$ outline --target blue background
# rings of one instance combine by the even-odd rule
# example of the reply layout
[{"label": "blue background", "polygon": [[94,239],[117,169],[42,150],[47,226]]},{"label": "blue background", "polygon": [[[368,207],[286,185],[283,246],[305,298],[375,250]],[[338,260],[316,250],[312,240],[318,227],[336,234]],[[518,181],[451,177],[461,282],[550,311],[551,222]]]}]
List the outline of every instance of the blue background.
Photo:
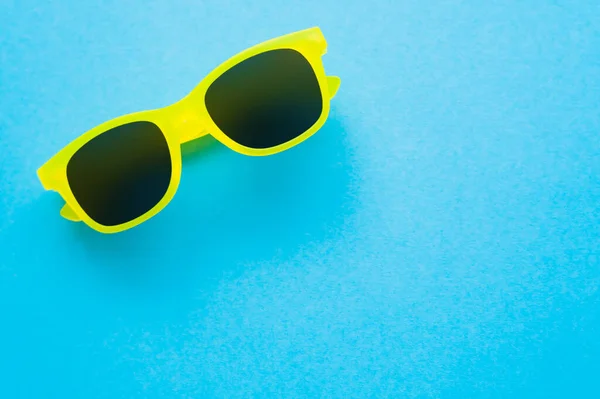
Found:
[{"label": "blue background", "polygon": [[[59,1],[3,0],[0,12],[0,398],[247,398],[251,397],[414,398],[594,398],[599,396],[600,350],[599,186],[600,8],[594,1],[382,1],[307,0],[303,1]],[[58,217],[61,201],[55,193],[43,192],[34,171],[68,142],[96,124],[124,113],[167,105],[188,93],[210,70],[235,53],[264,40],[318,24],[330,44],[324,60],[327,71],[344,79],[328,122],[318,134],[290,151],[267,158],[242,157],[208,138],[186,147],[181,188],[172,203],[153,220],[119,235],[102,235]]]}]

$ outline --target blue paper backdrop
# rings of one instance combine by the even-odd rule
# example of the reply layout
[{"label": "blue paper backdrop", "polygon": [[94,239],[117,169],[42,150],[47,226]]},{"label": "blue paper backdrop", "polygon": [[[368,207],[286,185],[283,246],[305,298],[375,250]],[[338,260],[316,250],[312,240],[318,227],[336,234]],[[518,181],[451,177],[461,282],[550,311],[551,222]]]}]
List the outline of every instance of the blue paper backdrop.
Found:
[{"label": "blue paper backdrop", "polygon": [[[5,398],[389,398],[596,398],[600,389],[599,248],[600,7],[596,1],[307,0],[303,1],[73,1],[2,0],[0,14],[0,397]],[[150,222],[120,235],[101,235],[59,217],[60,201],[56,194],[43,192],[34,171],[65,144],[96,124],[124,113],[166,105],[182,97],[221,61],[257,42],[318,24],[330,43],[324,61],[328,72],[344,79],[327,125],[304,145],[268,159],[241,156],[208,139],[186,149],[181,188],[173,202]]]}]

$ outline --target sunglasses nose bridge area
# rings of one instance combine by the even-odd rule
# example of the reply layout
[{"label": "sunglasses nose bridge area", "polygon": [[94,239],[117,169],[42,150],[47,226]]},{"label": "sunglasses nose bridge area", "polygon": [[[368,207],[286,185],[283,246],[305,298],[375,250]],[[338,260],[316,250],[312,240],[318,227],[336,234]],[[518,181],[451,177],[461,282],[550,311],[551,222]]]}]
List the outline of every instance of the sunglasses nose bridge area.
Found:
[{"label": "sunglasses nose bridge area", "polygon": [[205,124],[197,113],[186,110],[180,114],[176,122],[176,128],[180,133],[180,143],[182,144],[196,139],[208,134]]}]

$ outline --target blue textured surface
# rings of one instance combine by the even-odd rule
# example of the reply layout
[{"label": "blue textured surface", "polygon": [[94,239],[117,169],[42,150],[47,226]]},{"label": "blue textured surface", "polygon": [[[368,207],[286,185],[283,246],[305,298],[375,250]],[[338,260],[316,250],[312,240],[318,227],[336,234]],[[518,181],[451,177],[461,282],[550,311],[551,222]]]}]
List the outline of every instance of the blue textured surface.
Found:
[{"label": "blue textured surface", "polygon": [[[589,1],[286,1],[108,1],[61,1],[2,0],[0,11],[0,398],[180,398],[295,397],[598,398],[600,365],[599,172],[600,7]],[[34,170],[66,143],[97,123],[124,113],[165,105],[184,95],[217,64],[254,43],[318,24],[329,41],[326,70],[343,78],[330,120],[317,135],[293,150],[269,158],[246,158],[208,140],[186,156],[181,187],[174,201],[156,218],[124,234],[105,236],[59,218],[60,201],[55,194],[42,192]]]}]

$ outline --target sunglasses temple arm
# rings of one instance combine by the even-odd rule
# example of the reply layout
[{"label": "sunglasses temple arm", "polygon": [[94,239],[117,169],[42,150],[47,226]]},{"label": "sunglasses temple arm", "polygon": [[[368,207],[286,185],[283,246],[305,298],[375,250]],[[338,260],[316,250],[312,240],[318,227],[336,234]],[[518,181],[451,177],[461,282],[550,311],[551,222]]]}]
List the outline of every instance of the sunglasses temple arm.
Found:
[{"label": "sunglasses temple arm", "polygon": [[69,205],[65,203],[65,205],[61,208],[60,215],[64,218],[71,221],[76,222],[82,221],[81,220],[81,219],[73,210]]},{"label": "sunglasses temple arm", "polygon": [[[56,177],[52,175],[51,171],[52,169],[47,167],[49,164],[45,164],[37,170],[38,179],[39,179],[42,185],[45,190],[52,190],[55,183]],[[68,220],[76,222],[81,221],[81,219],[66,202],[60,211],[60,215],[64,218]]]},{"label": "sunglasses temple arm", "polygon": [[341,82],[341,81],[340,77],[336,76],[327,76],[327,83],[329,94],[331,99],[335,96],[340,86]]}]

